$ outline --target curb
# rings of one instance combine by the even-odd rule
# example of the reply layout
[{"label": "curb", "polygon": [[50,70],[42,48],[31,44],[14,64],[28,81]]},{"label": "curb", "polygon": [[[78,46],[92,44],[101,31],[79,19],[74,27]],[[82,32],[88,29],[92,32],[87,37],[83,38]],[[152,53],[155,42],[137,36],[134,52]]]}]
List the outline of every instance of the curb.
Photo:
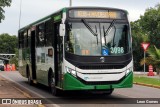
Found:
[{"label": "curb", "polygon": [[160,86],[149,84],[141,83],[137,82],[133,82],[134,84],[139,85],[151,87],[160,89]]},{"label": "curb", "polygon": [[[4,78],[0,78],[0,81],[9,81],[10,83],[12,83],[12,86],[11,87],[13,87],[15,90],[19,91],[21,94],[23,94],[26,98],[35,98],[31,96],[32,92],[29,92],[27,91],[27,92],[25,92],[25,89],[22,89],[23,87],[20,86],[18,84],[15,84],[13,81],[11,81],[1,75],[0,75],[1,76]],[[44,104],[33,104],[36,105],[37,107],[46,107]],[[21,105],[17,105],[17,106],[21,106]],[[25,104],[24,107],[25,107]],[[28,93],[27,93],[28,92]],[[0,106],[1,107],[1,106]]]}]

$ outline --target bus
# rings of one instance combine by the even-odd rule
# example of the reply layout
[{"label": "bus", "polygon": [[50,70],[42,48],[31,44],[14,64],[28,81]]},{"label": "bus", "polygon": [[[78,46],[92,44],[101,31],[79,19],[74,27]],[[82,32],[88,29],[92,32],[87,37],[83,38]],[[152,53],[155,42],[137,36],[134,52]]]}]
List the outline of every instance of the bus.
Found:
[{"label": "bus", "polygon": [[18,30],[19,46],[19,70],[20,74],[28,79],[29,84],[33,84],[40,83],[44,85],[49,86],[53,95],[59,95],[63,91],[84,90],[88,91],[105,92],[108,94],[111,94],[115,88],[127,88],[132,87],[133,83],[133,68],[132,45],[131,29],[128,17],[128,12],[122,9],[102,7],[66,7],[45,17],[22,28]]},{"label": "bus", "polygon": [[5,68],[3,60],[0,59],[0,71],[4,71],[4,66]]}]

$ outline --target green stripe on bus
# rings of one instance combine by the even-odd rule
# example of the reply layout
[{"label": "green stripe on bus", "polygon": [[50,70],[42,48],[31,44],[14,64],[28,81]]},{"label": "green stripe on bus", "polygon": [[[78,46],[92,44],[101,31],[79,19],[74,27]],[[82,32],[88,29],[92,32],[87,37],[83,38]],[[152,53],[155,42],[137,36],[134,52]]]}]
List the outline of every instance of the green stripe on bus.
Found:
[{"label": "green stripe on bus", "polygon": [[63,8],[62,12],[64,13],[68,10],[66,8]]},{"label": "green stripe on bus", "polygon": [[77,79],[71,75],[67,73],[67,74],[64,75],[63,88],[63,90],[94,90],[96,86],[97,91],[98,90],[105,89],[110,89],[112,85],[112,88],[128,88],[132,87],[133,81],[133,72],[132,72],[130,73],[126,76],[124,80],[117,84],[113,84],[99,85],[86,85],[81,82]]},{"label": "green stripe on bus", "polygon": [[57,21],[61,19],[62,18],[61,15],[58,15],[54,17],[54,21]]}]

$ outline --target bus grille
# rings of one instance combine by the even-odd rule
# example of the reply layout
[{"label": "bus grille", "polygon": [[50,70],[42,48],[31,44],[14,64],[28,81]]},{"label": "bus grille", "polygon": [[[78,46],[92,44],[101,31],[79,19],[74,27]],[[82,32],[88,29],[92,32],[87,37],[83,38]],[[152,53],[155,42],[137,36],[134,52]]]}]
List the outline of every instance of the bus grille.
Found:
[{"label": "bus grille", "polygon": [[85,81],[82,79],[78,77],[77,77],[79,81],[80,81],[86,85],[106,85],[113,84],[117,84],[121,82],[125,79],[125,76],[120,79],[121,80],[115,81],[95,81],[89,82]]},{"label": "bus grille", "polygon": [[83,69],[87,69],[85,70],[90,69],[120,69],[126,67],[123,65],[90,65],[86,66],[78,66],[78,68]]}]

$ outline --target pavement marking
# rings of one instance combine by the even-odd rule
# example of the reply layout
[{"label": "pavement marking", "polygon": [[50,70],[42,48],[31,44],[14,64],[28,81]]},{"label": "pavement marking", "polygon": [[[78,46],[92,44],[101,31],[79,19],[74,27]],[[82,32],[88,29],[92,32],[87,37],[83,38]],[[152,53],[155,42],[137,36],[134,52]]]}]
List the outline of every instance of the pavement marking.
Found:
[{"label": "pavement marking", "polygon": [[18,88],[14,86],[13,86],[16,90],[20,91],[24,96],[28,98],[32,98],[29,94]]},{"label": "pavement marking", "polygon": [[5,79],[0,78],[0,81],[5,81]]},{"label": "pavement marking", "polygon": [[[37,93],[36,93],[28,88],[27,88],[20,84],[9,78],[2,74],[1,76],[5,78],[10,81],[11,81],[16,84],[20,86],[21,87],[22,87],[28,91],[30,91],[32,93],[36,94],[38,97],[45,98],[45,97]],[[55,107],[60,107],[60,106],[56,104],[51,104]],[[41,107],[46,107],[42,105],[43,106],[38,106]],[[47,102],[51,102],[51,103],[53,102],[49,101]]]},{"label": "pavement marking", "polygon": [[45,107],[47,106],[41,105],[39,103],[38,107]]}]

